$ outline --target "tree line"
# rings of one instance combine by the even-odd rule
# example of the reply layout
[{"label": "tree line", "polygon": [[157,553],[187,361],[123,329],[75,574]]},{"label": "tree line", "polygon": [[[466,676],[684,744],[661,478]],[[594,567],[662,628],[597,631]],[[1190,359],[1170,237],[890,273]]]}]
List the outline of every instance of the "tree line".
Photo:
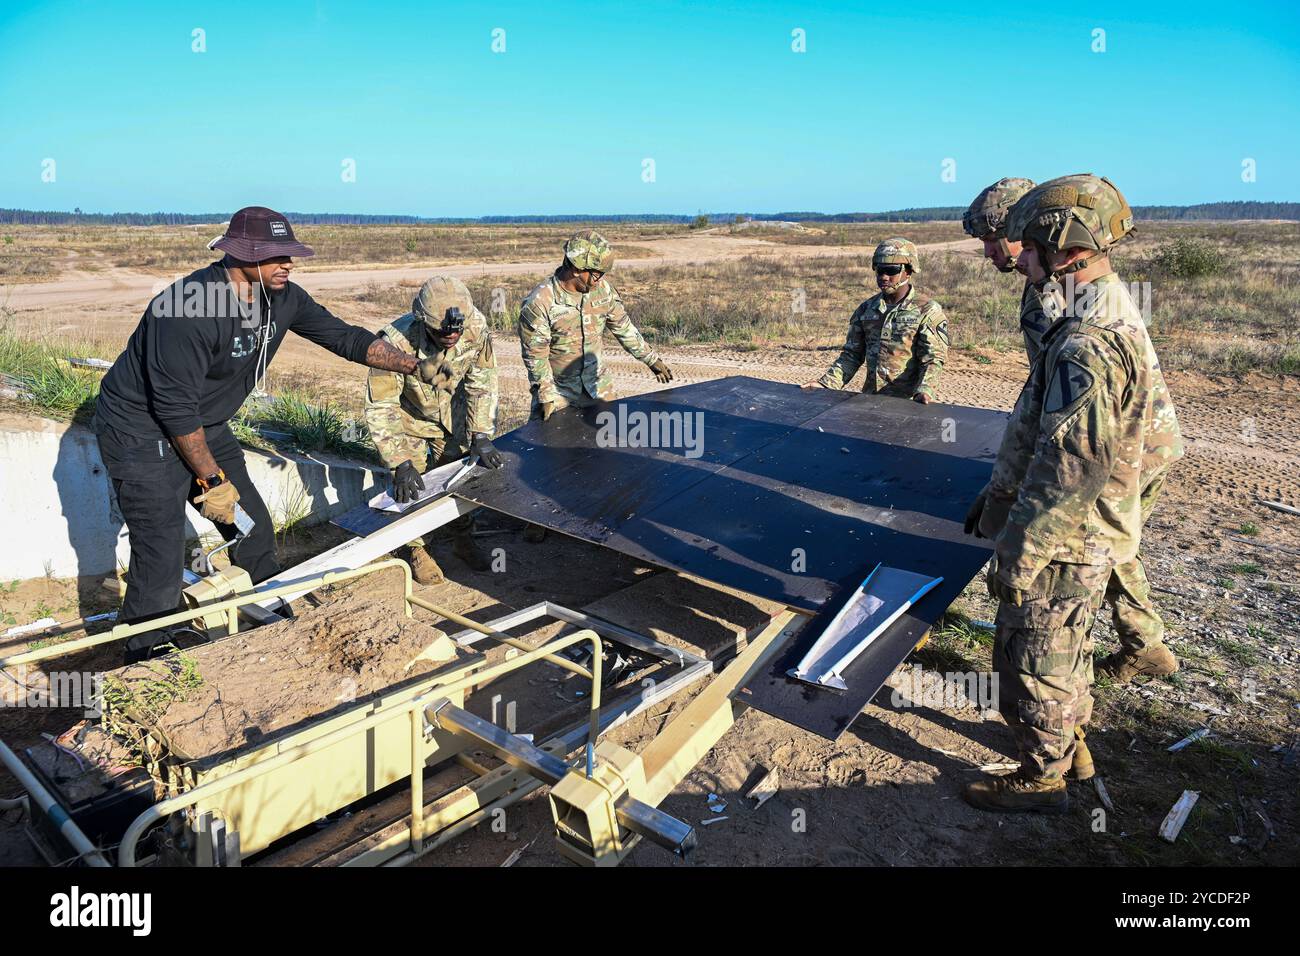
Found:
[{"label": "tree line", "polygon": [[[605,223],[698,223],[703,216],[707,222],[728,223],[751,220],[840,223],[959,221],[965,206],[910,208],[871,213],[823,213],[804,211],[769,213],[719,213],[686,215],[664,214],[588,214],[489,216],[469,218],[331,213],[286,213],[291,222],[304,225],[545,224],[576,222]],[[135,226],[168,225],[177,226],[222,223],[230,213],[95,213],[14,209],[0,209],[0,224],[37,225],[126,225]],[[1300,202],[1229,201],[1187,205],[1134,206],[1136,218],[1147,220],[1300,220]]]}]

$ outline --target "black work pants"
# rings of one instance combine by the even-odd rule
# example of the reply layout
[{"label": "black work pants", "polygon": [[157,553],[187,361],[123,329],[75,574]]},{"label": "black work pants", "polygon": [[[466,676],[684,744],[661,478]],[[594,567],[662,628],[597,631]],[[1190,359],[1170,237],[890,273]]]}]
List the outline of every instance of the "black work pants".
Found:
[{"label": "black work pants", "polygon": [[[108,426],[95,423],[99,449],[129,533],[130,553],[127,588],[119,619],[127,623],[137,623],[174,612],[178,607],[185,565],[185,502],[201,493],[194,476],[167,439],[130,437]],[[231,562],[247,571],[255,584],[279,573],[271,515],[248,475],[242,448],[225,423],[205,428],[206,441],[218,465],[240,493],[239,504],[254,522],[253,532],[229,550]],[[224,540],[231,540],[238,532],[233,525],[216,524]]]}]

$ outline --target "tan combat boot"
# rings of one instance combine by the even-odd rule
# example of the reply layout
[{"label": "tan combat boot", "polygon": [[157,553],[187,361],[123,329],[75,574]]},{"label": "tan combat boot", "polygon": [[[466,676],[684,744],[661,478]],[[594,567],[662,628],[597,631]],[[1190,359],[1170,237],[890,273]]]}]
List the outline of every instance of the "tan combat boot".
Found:
[{"label": "tan combat boot", "polygon": [[1066,774],[1067,778],[1079,781],[1087,781],[1095,776],[1095,769],[1093,759],[1085,740],[1085,733],[1083,728],[1076,726],[1074,733],[1076,739],[1072,766]]},{"label": "tan combat boot", "polygon": [[1008,775],[988,778],[971,783],[964,788],[963,796],[967,803],[979,809],[993,811],[1020,812],[1061,813],[1068,811],[1068,793],[1064,779],[1039,777],[1024,768]]},{"label": "tan combat boot", "polygon": [[453,543],[454,554],[475,572],[485,572],[491,569],[491,563],[487,555],[475,540],[469,531],[465,530],[455,536]]},{"label": "tan combat boot", "polygon": [[404,558],[410,564],[413,578],[422,585],[432,585],[444,583],[446,578],[437,562],[424,546],[411,546],[405,550]]},{"label": "tan combat boot", "polygon": [[1175,656],[1162,642],[1135,653],[1119,651],[1107,656],[1098,664],[1096,669],[1118,683],[1126,683],[1138,676],[1148,676],[1154,678],[1171,675],[1180,668]]}]

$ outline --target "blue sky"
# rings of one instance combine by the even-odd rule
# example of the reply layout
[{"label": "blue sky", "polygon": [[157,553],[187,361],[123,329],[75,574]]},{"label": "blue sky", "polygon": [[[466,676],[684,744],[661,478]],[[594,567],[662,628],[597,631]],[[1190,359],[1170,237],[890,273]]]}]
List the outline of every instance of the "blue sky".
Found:
[{"label": "blue sky", "polygon": [[[1293,4],[1060,4],[1058,15],[1046,4],[908,3],[892,13],[885,4],[809,3],[486,4],[317,2],[241,3],[6,2],[0,10],[0,206],[91,211],[227,211],[252,202],[288,210],[447,215],[810,210],[832,212],[966,204],[982,186],[1004,174],[1041,178],[1087,170],[1111,176],[1135,204],[1300,199],[1300,10]],[[791,50],[794,29],[806,31],[806,53]],[[205,30],[206,52],[192,52],[194,29]],[[1255,160],[1255,182],[1241,179],[1244,159]],[[505,53],[491,50],[496,28],[505,30]],[[1093,52],[1095,29],[1105,30],[1105,52]],[[355,161],[355,182],[343,181],[344,160]],[[955,160],[955,181],[943,181],[944,160]],[[642,177],[645,159],[654,160],[654,182]],[[54,181],[41,179],[53,158]]]}]

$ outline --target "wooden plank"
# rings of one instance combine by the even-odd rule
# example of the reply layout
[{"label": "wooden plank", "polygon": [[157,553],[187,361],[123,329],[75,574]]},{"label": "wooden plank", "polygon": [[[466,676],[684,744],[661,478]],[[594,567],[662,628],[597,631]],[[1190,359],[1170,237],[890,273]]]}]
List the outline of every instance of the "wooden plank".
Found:
[{"label": "wooden plank", "polygon": [[784,611],[784,605],[682,573],[663,572],[588,604],[582,610],[619,626],[648,636],[659,642],[701,654],[711,660],[725,659],[737,653],[777,615]]}]

